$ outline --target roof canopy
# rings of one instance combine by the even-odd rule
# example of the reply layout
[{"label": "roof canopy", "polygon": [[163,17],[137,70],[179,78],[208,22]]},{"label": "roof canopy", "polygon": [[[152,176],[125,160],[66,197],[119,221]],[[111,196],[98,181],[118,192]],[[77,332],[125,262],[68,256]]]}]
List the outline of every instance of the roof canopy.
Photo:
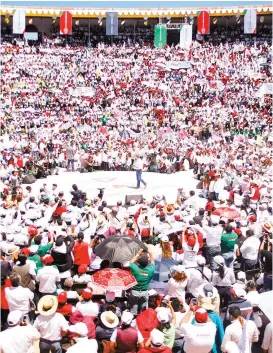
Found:
[{"label": "roof canopy", "polygon": [[115,8],[80,8],[82,9],[63,7],[64,8],[42,7],[25,7],[21,6],[7,7],[2,7],[0,11],[1,15],[13,15],[13,11],[16,9],[25,9],[26,13],[26,16],[41,17],[50,17],[55,16],[59,17],[63,11],[67,10],[71,12],[73,17],[84,18],[96,18],[99,16],[105,17],[107,11],[117,11],[119,16],[125,18],[142,18],[144,17],[155,18],[171,16],[173,18],[180,18],[184,16],[197,16],[199,10],[208,10],[211,16],[233,16],[236,14],[244,15],[244,10],[256,7],[258,15],[272,14],[273,9],[272,4],[268,5],[242,6],[216,7],[189,7],[157,9],[155,8],[135,8],[129,9]]}]

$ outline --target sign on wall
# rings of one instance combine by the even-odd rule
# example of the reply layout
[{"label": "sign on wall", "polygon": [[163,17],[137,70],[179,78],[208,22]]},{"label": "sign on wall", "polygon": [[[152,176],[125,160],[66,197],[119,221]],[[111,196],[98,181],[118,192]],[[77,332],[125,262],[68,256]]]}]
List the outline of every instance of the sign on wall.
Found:
[{"label": "sign on wall", "polygon": [[197,30],[198,34],[204,35],[210,33],[210,16],[208,11],[200,11],[197,18]]},{"label": "sign on wall", "polygon": [[244,10],[244,34],[254,34],[256,33],[257,15],[257,10],[255,9],[246,9],[248,10]]},{"label": "sign on wall", "polygon": [[60,18],[60,34],[63,35],[70,35],[72,32],[72,14],[68,11],[63,11]]},{"label": "sign on wall", "polygon": [[180,27],[180,47],[183,48],[189,48],[192,42],[192,25],[188,24],[182,24]]},{"label": "sign on wall", "polygon": [[166,26],[162,25],[157,25],[155,26],[154,39],[154,44],[157,48],[161,49],[162,47],[163,49],[167,42],[167,30]]},{"label": "sign on wall", "polygon": [[118,35],[118,12],[106,12],[106,35]]}]

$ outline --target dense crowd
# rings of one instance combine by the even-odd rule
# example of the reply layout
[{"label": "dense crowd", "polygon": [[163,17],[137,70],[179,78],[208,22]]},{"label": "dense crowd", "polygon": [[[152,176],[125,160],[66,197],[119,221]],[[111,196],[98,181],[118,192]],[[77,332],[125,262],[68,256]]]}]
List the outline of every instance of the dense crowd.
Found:
[{"label": "dense crowd", "polygon": [[[272,115],[271,98],[266,89],[271,80],[271,48],[265,41],[262,45],[226,44],[193,43],[191,48],[168,47],[161,51],[150,47],[133,46],[109,47],[100,43],[97,48],[19,47],[6,44],[1,46],[0,184],[1,198],[0,210],[1,292],[1,320],[0,347],[3,353],[33,352],[33,343],[38,340],[41,353],[55,352],[154,353],[211,353],[224,352],[233,353],[268,352],[272,352],[272,319],[262,304],[270,303],[266,292],[272,293]],[[154,195],[153,199],[132,200],[129,207],[122,204],[108,205],[102,189],[94,199],[77,183],[72,185],[70,196],[64,193],[61,183],[50,185],[45,178],[49,175],[61,173],[64,169],[89,173],[98,170],[137,170],[137,188],[141,182],[149,188],[141,178],[142,171],[172,173],[191,170],[198,181],[196,189],[187,193],[181,184],[175,204],[168,203],[167,195]],[[38,178],[46,180],[38,192],[28,183]]]}]

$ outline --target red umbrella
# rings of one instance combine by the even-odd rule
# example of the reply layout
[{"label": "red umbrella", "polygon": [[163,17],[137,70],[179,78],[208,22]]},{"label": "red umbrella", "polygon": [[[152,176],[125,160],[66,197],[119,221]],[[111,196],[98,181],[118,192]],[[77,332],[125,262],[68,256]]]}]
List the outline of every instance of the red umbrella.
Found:
[{"label": "red umbrella", "polygon": [[234,209],[227,207],[220,207],[218,208],[211,214],[216,215],[222,217],[224,217],[228,219],[231,219],[240,218],[240,215],[238,211]]},{"label": "red umbrella", "polygon": [[138,283],[137,282],[134,276],[129,272],[124,270],[113,268],[109,268],[99,271],[98,271],[91,276],[91,280],[94,284],[106,289],[117,290],[127,290],[136,285]]}]

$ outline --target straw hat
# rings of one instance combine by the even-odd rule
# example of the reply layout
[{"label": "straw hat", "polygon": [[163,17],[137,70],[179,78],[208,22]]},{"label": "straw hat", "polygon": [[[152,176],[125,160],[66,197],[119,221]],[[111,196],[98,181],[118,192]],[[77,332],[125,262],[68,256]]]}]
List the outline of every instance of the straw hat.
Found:
[{"label": "straw hat", "polygon": [[39,300],[38,304],[38,308],[37,308],[40,315],[45,316],[49,316],[55,313],[57,309],[58,305],[58,300],[56,296],[50,295],[45,295]]},{"label": "straw hat", "polygon": [[116,314],[115,314],[111,311],[106,311],[101,314],[101,320],[104,326],[106,326],[108,328],[116,328],[118,325],[119,324],[119,320]]}]

